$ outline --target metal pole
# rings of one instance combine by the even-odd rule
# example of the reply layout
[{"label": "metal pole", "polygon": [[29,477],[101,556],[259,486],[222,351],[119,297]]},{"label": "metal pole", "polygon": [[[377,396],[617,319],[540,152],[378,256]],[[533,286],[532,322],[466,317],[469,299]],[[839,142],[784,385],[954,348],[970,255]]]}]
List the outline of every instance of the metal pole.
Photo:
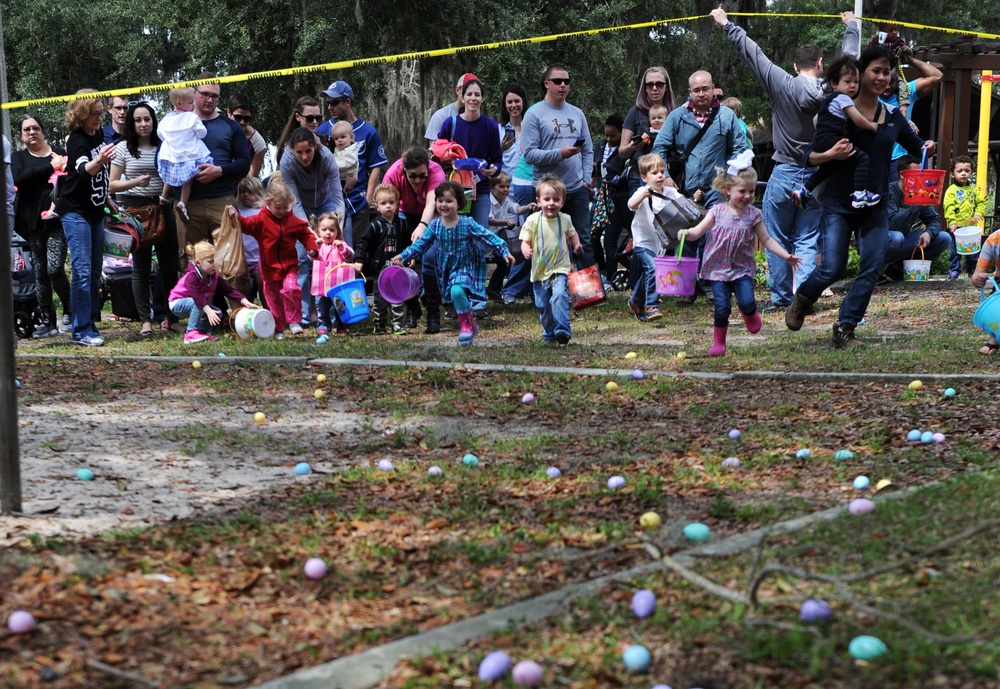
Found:
[{"label": "metal pole", "polygon": [[20,474],[14,351],[15,341],[14,331],[10,241],[13,228],[11,223],[12,219],[7,212],[7,197],[8,162],[11,151],[9,141],[2,136],[2,154],[0,158],[0,178],[4,179],[0,219],[0,237],[7,237],[7,245],[0,250],[0,513],[6,514],[21,512],[21,479]]},{"label": "metal pole", "polygon": [[[9,97],[6,70],[6,64],[4,48],[4,42],[2,12],[2,8],[0,8],[0,102],[9,102]],[[2,129],[0,129],[0,133],[7,136],[12,142],[10,127],[10,110],[0,110],[0,118],[2,118]]]}]

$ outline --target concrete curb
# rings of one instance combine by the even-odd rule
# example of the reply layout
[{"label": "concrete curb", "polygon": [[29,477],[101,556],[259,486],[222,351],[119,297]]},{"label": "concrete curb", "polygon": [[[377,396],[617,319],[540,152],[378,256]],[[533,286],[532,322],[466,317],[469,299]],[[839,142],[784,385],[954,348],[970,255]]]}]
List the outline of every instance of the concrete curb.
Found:
[{"label": "concrete curb", "polygon": [[[660,562],[650,562],[624,571],[583,582],[465,620],[401,639],[307,669],[256,686],[260,689],[371,689],[404,658],[431,654],[437,651],[450,651],[487,634],[538,623],[568,610],[571,603],[581,598],[599,593],[610,582],[625,582],[635,577],[661,570]],[[839,506],[730,537],[725,540],[691,549],[674,555],[674,559],[684,564],[690,564],[700,557],[717,557],[730,555],[755,546],[764,538],[793,532],[817,522],[830,521],[847,513],[846,507]],[[919,486],[881,496],[879,501],[898,498],[927,487]]]}]

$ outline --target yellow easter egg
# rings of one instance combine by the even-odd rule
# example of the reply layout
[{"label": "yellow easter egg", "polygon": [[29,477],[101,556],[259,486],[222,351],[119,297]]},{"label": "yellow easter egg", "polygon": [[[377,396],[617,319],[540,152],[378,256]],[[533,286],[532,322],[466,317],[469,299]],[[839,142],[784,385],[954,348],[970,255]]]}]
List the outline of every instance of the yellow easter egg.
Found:
[{"label": "yellow easter egg", "polygon": [[915,380],[908,384],[908,390],[918,391],[924,389],[924,384],[919,380]]},{"label": "yellow easter egg", "polygon": [[619,386],[615,381],[611,381],[606,384],[607,391],[611,392],[615,392],[619,390]]},{"label": "yellow easter egg", "polygon": [[317,382],[321,384],[326,382],[328,380],[327,379],[326,375],[321,373],[322,374],[318,374],[316,378]]},{"label": "yellow easter egg", "polygon": [[201,362],[197,360],[196,360],[191,363],[192,368],[196,369],[200,369],[201,367]]},{"label": "yellow easter egg", "polygon": [[321,389],[316,389],[314,392],[314,398],[318,400],[323,398],[325,395],[324,391]]},{"label": "yellow easter egg", "polygon": [[638,355],[634,352],[629,352],[625,354],[625,359],[630,360],[636,359]]},{"label": "yellow easter egg", "polygon": [[661,520],[658,514],[654,512],[645,512],[640,518],[640,526],[643,528],[658,528],[661,524]]},{"label": "yellow easter egg", "polygon": [[687,356],[686,352],[682,351],[677,353],[677,358],[681,360],[683,360],[687,358]]},{"label": "yellow easter egg", "polygon": [[256,412],[254,415],[254,419],[256,423],[261,424],[265,423],[266,417],[263,412]]}]

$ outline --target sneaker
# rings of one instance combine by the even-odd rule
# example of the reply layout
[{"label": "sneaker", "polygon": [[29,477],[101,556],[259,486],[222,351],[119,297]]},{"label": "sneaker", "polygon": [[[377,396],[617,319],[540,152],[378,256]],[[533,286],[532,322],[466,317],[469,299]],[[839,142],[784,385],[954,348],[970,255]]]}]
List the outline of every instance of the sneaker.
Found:
[{"label": "sneaker", "polygon": [[41,324],[32,334],[32,339],[41,339],[59,334],[58,328],[54,328],[48,324]]},{"label": "sneaker", "polygon": [[851,341],[855,339],[855,329],[854,325],[846,323],[841,323],[838,321],[833,326],[833,330],[832,341],[835,347],[839,348],[845,346]]},{"label": "sneaker", "polygon": [[383,326],[379,326],[377,325],[373,327],[373,332],[372,330],[373,335],[384,335],[386,334],[386,330]]},{"label": "sneaker", "polygon": [[798,209],[803,210],[809,202],[811,198],[811,194],[805,187],[801,187],[795,190],[790,194],[794,205]]},{"label": "sneaker", "polygon": [[880,202],[881,198],[879,194],[867,191],[868,190],[860,190],[852,193],[851,198],[852,199],[851,204],[853,208],[858,209],[876,205]]},{"label": "sneaker", "polygon": [[327,343],[330,339],[328,334],[322,333],[316,340],[316,345],[323,345]]},{"label": "sneaker", "polygon": [[556,347],[559,343],[554,339],[547,339],[543,338],[543,347]]},{"label": "sneaker", "polygon": [[184,344],[192,344],[206,341],[210,339],[208,335],[202,333],[197,330],[189,330],[185,333],[184,340]]},{"label": "sneaker", "polygon": [[408,331],[405,327],[401,326],[393,326],[393,335],[407,335]]},{"label": "sneaker", "polygon": [[323,335],[327,335],[329,331],[327,327],[325,326],[319,326],[317,330],[317,335],[321,336]]},{"label": "sneaker", "polygon": [[190,219],[186,205],[182,201],[177,201],[175,205],[176,209],[186,221],[190,221]]},{"label": "sneaker", "polygon": [[285,339],[285,334],[284,332],[280,332],[275,334],[274,339],[280,341]]},{"label": "sneaker", "polygon": [[961,275],[961,271],[957,270],[950,270],[949,273],[949,279],[954,280],[956,280],[960,279]]},{"label": "sneaker", "polygon": [[615,291],[615,289],[612,283],[608,281],[604,280],[603,286],[605,293],[610,293],[614,291]]},{"label": "sneaker", "polygon": [[338,327],[334,333],[338,336],[346,336],[348,335],[348,331],[346,328],[342,327]]},{"label": "sneaker", "polygon": [[570,336],[563,334],[556,334],[556,343],[560,346],[566,346],[570,340]]},{"label": "sneaker", "polygon": [[508,295],[503,295],[502,298],[504,304],[509,306],[516,303],[516,298]]},{"label": "sneaker", "polygon": [[646,322],[646,310],[641,306],[635,303],[630,300],[628,303],[630,310],[639,322]]},{"label": "sneaker", "polygon": [[488,300],[498,303],[503,303],[504,299],[499,291],[488,287],[486,290],[486,295]]},{"label": "sneaker", "polygon": [[650,307],[645,310],[645,320],[648,322],[659,320],[662,316],[661,310],[657,307]]},{"label": "sneaker", "polygon": [[474,318],[481,320],[485,320],[490,318],[490,316],[486,309],[478,309],[473,312]]},{"label": "sneaker", "polygon": [[789,304],[779,304],[772,301],[768,301],[759,309],[761,313],[774,313],[786,310]]},{"label": "sneaker", "polygon": [[301,336],[304,331],[302,325],[298,323],[291,323],[288,328],[289,332],[292,336]]},{"label": "sneaker", "polygon": [[418,326],[418,316],[413,313],[408,313],[403,323],[404,327],[408,329],[416,329]]},{"label": "sneaker", "polygon": [[85,335],[83,336],[74,337],[73,340],[78,345],[90,347],[96,347],[104,345],[104,339],[98,336],[93,336]]},{"label": "sneaker", "polygon": [[72,317],[68,314],[64,314],[61,319],[58,329],[58,333],[72,333]]}]

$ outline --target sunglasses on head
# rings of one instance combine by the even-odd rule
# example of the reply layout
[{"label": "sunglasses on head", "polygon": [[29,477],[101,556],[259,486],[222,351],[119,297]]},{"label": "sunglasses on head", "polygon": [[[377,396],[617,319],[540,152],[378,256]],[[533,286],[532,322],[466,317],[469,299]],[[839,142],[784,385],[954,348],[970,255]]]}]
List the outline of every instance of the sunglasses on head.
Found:
[{"label": "sunglasses on head", "polygon": [[245,115],[235,114],[231,117],[235,120],[243,124],[247,124],[251,123],[253,119],[253,115]]},{"label": "sunglasses on head", "polygon": [[299,116],[307,122],[312,123],[321,122],[323,118],[321,115],[304,115],[300,114]]},{"label": "sunglasses on head", "polygon": [[571,80],[567,77],[568,78],[551,78],[547,80],[556,85],[569,85]]}]

